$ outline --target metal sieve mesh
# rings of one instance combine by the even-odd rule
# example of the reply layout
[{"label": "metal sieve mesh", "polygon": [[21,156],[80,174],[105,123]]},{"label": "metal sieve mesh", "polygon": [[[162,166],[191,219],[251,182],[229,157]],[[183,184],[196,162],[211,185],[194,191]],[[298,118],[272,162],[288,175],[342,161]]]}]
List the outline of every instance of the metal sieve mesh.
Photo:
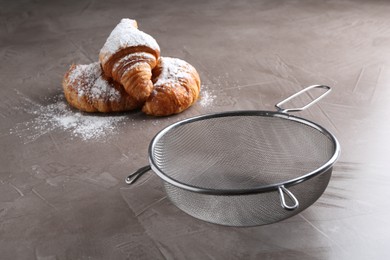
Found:
[{"label": "metal sieve mesh", "polygon": [[[250,226],[267,224],[279,221],[297,214],[312,204],[321,196],[328,184],[337,152],[337,142],[331,134],[319,126],[309,121],[278,112],[256,111],[243,111],[204,116],[181,122],[165,129],[156,136],[152,142],[149,150],[152,169],[165,180],[164,185],[167,195],[177,207],[194,217],[214,223],[232,226]],[[286,185],[294,198],[284,197],[279,188]]]},{"label": "metal sieve mesh", "polygon": [[[149,146],[149,157],[150,165],[141,168],[126,178],[126,184],[132,184],[143,174],[151,169],[164,180],[164,185],[167,195],[176,206],[192,216],[209,222],[232,226],[247,226],[262,225],[276,222],[297,214],[315,202],[322,194],[326,188],[330,179],[333,165],[337,159],[340,149],[336,138],[324,128],[310,121],[286,113],[301,111],[309,107],[329,93],[330,87],[323,85],[311,85],[275,105],[279,112],[261,111],[242,111],[221,113],[190,118],[169,126],[157,134]],[[286,103],[305,92],[315,89],[327,90],[309,103],[301,107],[293,108],[283,108]]]},{"label": "metal sieve mesh", "polygon": [[216,117],[207,117],[182,123],[171,128],[155,138],[151,145],[150,156],[155,167],[170,180],[203,190],[239,190],[248,191],[287,182],[299,178],[317,170],[329,161],[335,155],[335,144],[333,139],[315,125],[299,118],[275,112],[264,112],[258,111],[254,113],[244,113],[220,114]]},{"label": "metal sieve mesh", "polygon": [[164,181],[164,186],[169,199],[180,209],[193,217],[213,223],[231,226],[252,226],[270,224],[294,216],[314,203],[322,194],[326,188],[330,179],[332,170],[330,169],[324,173],[299,184],[293,186],[289,189],[299,201],[299,208],[291,211],[285,209],[281,207],[278,191],[272,191],[260,193],[243,195],[212,195],[193,192],[179,188]]}]

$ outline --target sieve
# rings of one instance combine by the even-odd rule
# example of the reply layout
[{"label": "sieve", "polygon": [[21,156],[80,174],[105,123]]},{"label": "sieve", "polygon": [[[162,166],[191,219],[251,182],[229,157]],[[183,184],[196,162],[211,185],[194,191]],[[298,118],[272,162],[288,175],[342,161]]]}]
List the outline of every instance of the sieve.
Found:
[{"label": "sieve", "polygon": [[[312,85],[294,94],[275,105],[277,111],[264,111],[252,110],[224,112],[197,116],[177,122],[161,130],[152,140],[149,146],[149,165],[143,167],[127,177],[126,184],[132,184],[147,171],[152,170],[162,179],[167,196],[174,205],[191,216],[208,222],[230,226],[258,226],[277,222],[295,215],[312,205],[323,193],[328,185],[332,172],[332,168],[340,153],[339,144],[335,136],[321,126],[306,119],[288,114],[304,110],[321,99],[331,91],[330,87],[323,85]],[[322,94],[304,106],[297,108],[283,108],[285,103],[314,88],[325,89]]]}]

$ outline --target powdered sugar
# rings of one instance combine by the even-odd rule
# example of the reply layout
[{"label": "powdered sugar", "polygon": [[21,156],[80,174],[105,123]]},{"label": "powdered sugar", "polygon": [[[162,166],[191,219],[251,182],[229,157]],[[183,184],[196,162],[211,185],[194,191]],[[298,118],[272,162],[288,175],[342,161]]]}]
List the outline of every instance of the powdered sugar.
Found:
[{"label": "powdered sugar", "polygon": [[100,66],[98,62],[97,62],[85,65],[76,65],[73,70],[69,73],[69,77],[68,78],[70,83],[72,84],[76,84],[82,80],[87,84],[89,85],[93,83],[96,79],[98,77],[101,75],[101,71]]},{"label": "powdered sugar", "polygon": [[152,49],[160,51],[159,45],[153,37],[137,29],[135,21],[130,19],[122,19],[118,25],[116,26],[107,39],[103,47],[100,51],[101,62],[105,64],[111,55],[112,55],[122,48],[125,48],[135,46],[146,46]]},{"label": "powdered sugar", "polygon": [[53,122],[61,128],[65,130],[70,130],[73,136],[77,136],[85,140],[94,139],[98,139],[111,133],[115,130],[115,125],[124,119],[124,117],[90,116],[79,113],[75,113],[72,115],[65,115],[57,116],[53,117]]},{"label": "powdered sugar", "polygon": [[119,91],[109,84],[107,80],[104,79],[100,76],[95,82],[91,88],[90,92],[91,94],[91,98],[94,99],[100,99],[107,100],[112,102],[114,101],[118,101],[121,99],[121,95]]},{"label": "powdered sugar", "polygon": [[106,80],[102,76],[101,66],[99,62],[95,62],[87,65],[75,65],[73,69],[69,73],[68,79],[69,83],[66,87],[73,88],[78,94],[79,98],[86,96],[91,103],[98,100],[109,101],[120,101],[121,97],[121,93],[116,89]]},{"label": "powdered sugar", "polygon": [[211,106],[214,102],[214,100],[216,97],[217,96],[210,91],[206,89],[207,90],[202,90],[200,94],[200,99],[199,104],[203,107],[207,107]]},{"label": "powdered sugar", "polygon": [[180,78],[184,78],[191,77],[193,76],[188,72],[191,71],[188,63],[180,59],[176,58],[165,57],[161,57],[160,60],[162,70],[156,81],[154,85],[156,86],[160,86],[169,83],[177,82]]},{"label": "powdered sugar", "polygon": [[36,117],[28,121],[19,123],[12,129],[10,130],[10,134],[16,134],[26,143],[32,142],[45,135],[59,130],[68,132],[72,138],[76,137],[85,141],[92,140],[104,140],[108,137],[115,134],[118,125],[126,119],[125,115],[116,116],[96,115],[89,115],[79,112],[74,111],[66,104],[62,95],[55,98],[55,102],[45,106],[36,104],[29,100],[30,104],[26,112]]}]

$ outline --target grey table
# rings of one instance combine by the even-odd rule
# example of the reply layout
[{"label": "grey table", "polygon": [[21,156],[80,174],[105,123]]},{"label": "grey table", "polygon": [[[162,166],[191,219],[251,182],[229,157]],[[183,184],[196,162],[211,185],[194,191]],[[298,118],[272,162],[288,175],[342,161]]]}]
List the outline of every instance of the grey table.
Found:
[{"label": "grey table", "polygon": [[[299,259],[388,259],[390,238],[390,172],[390,126],[388,116],[390,105],[390,3],[386,1],[217,1],[1,1],[0,7],[0,259]],[[296,115],[318,122],[337,136],[343,150],[325,193],[315,204],[292,218],[270,225],[247,228],[225,227],[204,222],[190,217],[172,205],[165,195],[158,177],[151,173],[145,175],[133,186],[127,186],[123,180],[129,173],[146,164],[148,143],[159,130],[176,121],[196,115],[215,112],[246,109],[274,110],[274,103],[312,83],[332,86],[332,93],[316,105]],[[160,45],[163,55],[185,59],[196,67],[202,79],[201,97],[195,105],[179,115],[161,118],[149,117],[138,111],[106,116],[84,114],[70,108],[62,96],[61,79],[71,63],[86,64],[97,60],[99,51],[112,29],[124,17],[137,19],[140,29],[154,36]]]}]

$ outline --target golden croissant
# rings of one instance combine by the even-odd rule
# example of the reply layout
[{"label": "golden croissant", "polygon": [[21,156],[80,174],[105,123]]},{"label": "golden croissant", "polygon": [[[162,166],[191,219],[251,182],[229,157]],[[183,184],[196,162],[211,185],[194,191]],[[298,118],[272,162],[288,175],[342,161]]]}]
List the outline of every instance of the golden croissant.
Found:
[{"label": "golden croissant", "polygon": [[132,110],[140,107],[142,104],[127,94],[121,85],[105,77],[102,73],[101,67],[99,62],[95,62],[87,65],[72,65],[66,73],[62,83],[65,96],[66,99],[70,105],[82,111],[89,112],[115,112]]},{"label": "golden croissant", "polygon": [[145,103],[142,109],[143,112],[150,115],[161,116],[165,116],[179,113],[191,106],[198,99],[200,90],[200,78],[195,68],[185,61],[177,58],[161,57],[156,67],[153,71],[153,75],[152,80],[154,84],[154,88],[153,91]]},{"label": "golden croissant", "polygon": [[144,102],[152,92],[153,86],[151,79],[152,75],[152,70],[156,65],[160,55],[160,49],[155,39],[151,36],[139,30],[135,20],[127,19],[122,19],[110,34],[103,47],[100,51],[99,58],[105,75],[124,86],[125,91],[131,96],[140,102]]}]

